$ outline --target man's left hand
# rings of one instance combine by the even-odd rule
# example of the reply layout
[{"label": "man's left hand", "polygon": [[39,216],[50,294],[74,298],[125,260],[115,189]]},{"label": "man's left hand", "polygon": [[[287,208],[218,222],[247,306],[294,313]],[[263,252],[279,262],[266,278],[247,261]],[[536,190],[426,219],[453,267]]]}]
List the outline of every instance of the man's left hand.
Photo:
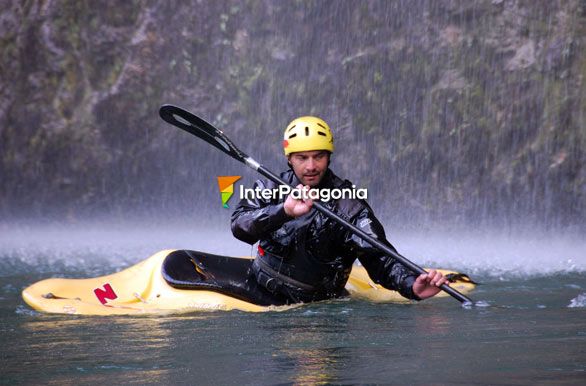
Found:
[{"label": "man's left hand", "polygon": [[444,284],[450,285],[447,279],[441,272],[432,269],[427,273],[421,274],[416,280],[413,285],[413,291],[419,298],[424,299],[432,297],[439,293],[441,289],[439,287]]}]

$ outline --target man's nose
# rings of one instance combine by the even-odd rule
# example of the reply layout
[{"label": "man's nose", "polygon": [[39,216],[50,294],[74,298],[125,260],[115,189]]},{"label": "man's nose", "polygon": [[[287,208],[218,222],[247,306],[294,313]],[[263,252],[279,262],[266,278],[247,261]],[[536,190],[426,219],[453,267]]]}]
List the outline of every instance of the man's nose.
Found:
[{"label": "man's nose", "polygon": [[307,161],[307,166],[306,164],[307,169],[311,170],[315,169],[316,165],[316,163],[314,159],[313,158],[309,158]]}]

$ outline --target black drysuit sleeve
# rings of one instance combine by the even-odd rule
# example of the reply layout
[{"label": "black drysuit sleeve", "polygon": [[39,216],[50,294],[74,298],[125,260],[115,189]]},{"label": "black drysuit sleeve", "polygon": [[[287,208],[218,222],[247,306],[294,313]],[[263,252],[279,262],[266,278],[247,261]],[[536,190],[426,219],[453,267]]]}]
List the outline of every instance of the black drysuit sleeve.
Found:
[{"label": "black drysuit sleeve", "polygon": [[[410,299],[421,300],[413,292],[412,286],[418,276],[391,256],[386,255],[352,232],[346,231],[344,240],[345,249],[356,256],[367,271],[372,280],[376,283],[388,289],[397,291],[403,296]],[[386,239],[384,229],[369,207],[363,207],[361,211],[353,218],[353,224],[364,232],[387,245],[394,251],[397,251]]]},{"label": "black drysuit sleeve", "polygon": [[[253,199],[244,197],[239,203],[238,206],[232,214],[231,219],[231,229],[233,234],[236,238],[249,244],[253,244],[269,233],[279,228],[286,222],[292,219],[284,211],[283,202],[279,203],[276,199],[266,199],[257,196]],[[253,189],[272,189],[276,187],[271,184],[266,184],[259,180],[253,185]]]}]

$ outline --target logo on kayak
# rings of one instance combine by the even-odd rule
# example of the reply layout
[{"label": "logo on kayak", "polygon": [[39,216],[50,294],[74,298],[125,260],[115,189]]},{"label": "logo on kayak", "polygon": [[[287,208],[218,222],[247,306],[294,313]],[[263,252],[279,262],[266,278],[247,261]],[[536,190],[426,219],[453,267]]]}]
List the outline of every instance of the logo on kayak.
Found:
[{"label": "logo on kayak", "polygon": [[109,283],[107,283],[102,287],[104,288],[98,288],[94,289],[94,293],[98,299],[103,305],[107,303],[109,299],[110,300],[114,300],[118,297],[116,293],[114,291]]},{"label": "logo on kayak", "polygon": [[239,180],[242,176],[218,176],[217,179],[220,192],[221,196],[222,206],[225,208],[229,208],[228,203],[234,192],[234,183]]}]

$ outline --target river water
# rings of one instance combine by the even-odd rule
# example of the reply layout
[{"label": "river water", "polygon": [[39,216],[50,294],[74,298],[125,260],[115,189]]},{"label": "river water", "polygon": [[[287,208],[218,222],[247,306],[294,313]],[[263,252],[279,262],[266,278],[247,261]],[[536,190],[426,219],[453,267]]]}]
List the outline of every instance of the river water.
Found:
[{"label": "river water", "polygon": [[114,272],[142,260],[161,248],[188,248],[239,256],[252,253],[250,247],[233,240],[226,230],[198,230],[180,226],[153,226],[0,227],[0,383],[5,384],[185,384],[415,384],[505,384],[585,384],[586,372],[586,241],[566,236],[547,237],[529,233],[518,235],[485,232],[448,234],[404,232],[391,238],[402,254],[422,264],[465,271],[482,284],[470,296],[485,305],[465,309],[452,299],[436,299],[408,305],[376,304],[354,300],[339,300],[308,305],[282,312],[256,313],[232,312],[199,312],[163,316],[103,317],[42,314],[31,310],[19,296],[22,288],[45,277],[90,277]]}]

